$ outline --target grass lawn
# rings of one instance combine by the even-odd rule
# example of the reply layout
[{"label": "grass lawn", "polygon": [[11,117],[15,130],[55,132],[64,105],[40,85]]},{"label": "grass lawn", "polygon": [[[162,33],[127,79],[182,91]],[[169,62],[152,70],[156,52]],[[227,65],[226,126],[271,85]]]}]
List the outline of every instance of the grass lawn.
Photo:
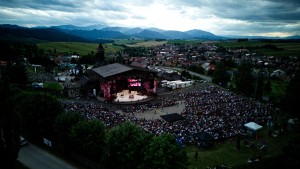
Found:
[{"label": "grass lawn", "polygon": [[[243,143],[243,139],[241,139],[241,146],[240,150],[235,150],[236,144],[236,139],[231,140],[222,143],[216,143],[213,148],[205,149],[200,148],[199,150],[196,146],[192,145],[187,146],[186,149],[187,154],[191,163],[189,167],[191,169],[197,169],[209,167],[214,168],[216,165],[221,166],[222,163],[226,164],[230,168],[245,168],[245,166],[249,166],[248,161],[249,157],[258,153],[257,146],[247,148]],[[272,158],[282,155],[281,147],[288,144],[290,139],[291,133],[282,134],[276,138],[270,137],[268,135],[268,131],[266,127],[262,130],[258,131],[258,140],[251,139],[255,145],[263,143],[267,145],[267,151],[262,153],[262,161],[266,160],[268,161]],[[264,166],[263,162],[256,162],[250,166]],[[195,151],[198,151],[198,158],[196,161],[194,158]]]},{"label": "grass lawn", "polygon": [[131,44],[131,45],[143,42],[146,40],[134,40],[122,39],[118,39],[116,40],[115,40],[114,44],[121,45],[127,45]]},{"label": "grass lawn", "polygon": [[58,91],[62,90],[62,87],[59,83],[55,82],[49,83],[51,82],[47,83],[44,83],[44,88],[45,88]]},{"label": "grass lawn", "polygon": [[[99,44],[95,43],[91,43],[71,42],[41,42],[43,43],[38,43],[37,45],[39,49],[43,49],[45,53],[58,54],[73,54],[75,53],[79,55],[85,55],[90,53],[93,52],[95,53],[97,48]],[[123,48],[119,46],[117,46],[110,44],[103,44],[104,49],[105,47],[105,52],[109,53],[112,52],[116,52],[122,50]]]}]

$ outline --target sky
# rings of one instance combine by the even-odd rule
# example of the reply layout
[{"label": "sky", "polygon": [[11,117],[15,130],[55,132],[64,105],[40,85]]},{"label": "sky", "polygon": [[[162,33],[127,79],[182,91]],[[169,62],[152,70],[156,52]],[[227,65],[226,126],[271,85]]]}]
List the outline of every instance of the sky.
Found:
[{"label": "sky", "polygon": [[110,26],[150,28],[154,27],[160,29],[185,31],[194,29],[198,29],[210,32],[219,35],[234,35],[257,36],[278,36],[282,37],[296,35],[300,35],[300,0],[0,0],[0,24],[11,24],[28,27],[43,26],[71,25],[82,26],[96,25],[99,24]]}]

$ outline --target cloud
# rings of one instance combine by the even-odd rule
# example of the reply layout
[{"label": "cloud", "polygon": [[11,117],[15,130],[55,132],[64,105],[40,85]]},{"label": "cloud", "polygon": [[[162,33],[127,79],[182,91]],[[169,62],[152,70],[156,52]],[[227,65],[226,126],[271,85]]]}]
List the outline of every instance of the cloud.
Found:
[{"label": "cloud", "polygon": [[2,0],[0,3],[0,23],[17,24],[24,26],[47,26],[54,25],[71,24],[83,26],[97,24],[106,24],[110,26],[143,27],[155,27],[170,30],[181,30],[200,29],[220,35],[236,34],[243,35],[273,34],[280,35],[289,35],[300,34],[300,1],[296,0],[287,0],[283,1],[279,0],[221,0],[142,0],[116,0],[112,1],[100,0],[49,0],[45,1],[35,0],[26,0],[22,1],[16,0]]}]

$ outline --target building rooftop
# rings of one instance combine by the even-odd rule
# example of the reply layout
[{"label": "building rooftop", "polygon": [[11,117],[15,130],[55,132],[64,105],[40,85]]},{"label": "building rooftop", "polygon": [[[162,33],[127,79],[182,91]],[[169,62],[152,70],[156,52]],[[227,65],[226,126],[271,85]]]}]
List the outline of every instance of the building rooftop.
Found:
[{"label": "building rooftop", "polygon": [[95,72],[99,75],[104,78],[118,74],[132,70],[133,70],[133,68],[123,65],[119,63],[116,63],[108,65],[92,69]]}]

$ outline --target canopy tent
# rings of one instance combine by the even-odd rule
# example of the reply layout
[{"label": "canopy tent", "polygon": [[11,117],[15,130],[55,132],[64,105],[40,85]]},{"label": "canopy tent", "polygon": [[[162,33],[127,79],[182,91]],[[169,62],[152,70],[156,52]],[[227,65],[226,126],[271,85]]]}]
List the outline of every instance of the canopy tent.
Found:
[{"label": "canopy tent", "polygon": [[184,120],[184,117],[183,117],[177,113],[173,113],[173,114],[162,115],[161,118],[168,122],[173,122],[177,121]]},{"label": "canopy tent", "polygon": [[245,127],[253,131],[256,131],[262,128],[262,126],[257,124],[258,123],[253,122],[249,122],[249,123],[244,124]]},{"label": "canopy tent", "polygon": [[254,122],[250,122],[243,125],[247,128],[248,128],[248,130],[252,131],[253,135],[254,133],[255,135],[256,140],[258,138],[257,134],[257,130],[258,130],[262,128],[262,126]]}]

